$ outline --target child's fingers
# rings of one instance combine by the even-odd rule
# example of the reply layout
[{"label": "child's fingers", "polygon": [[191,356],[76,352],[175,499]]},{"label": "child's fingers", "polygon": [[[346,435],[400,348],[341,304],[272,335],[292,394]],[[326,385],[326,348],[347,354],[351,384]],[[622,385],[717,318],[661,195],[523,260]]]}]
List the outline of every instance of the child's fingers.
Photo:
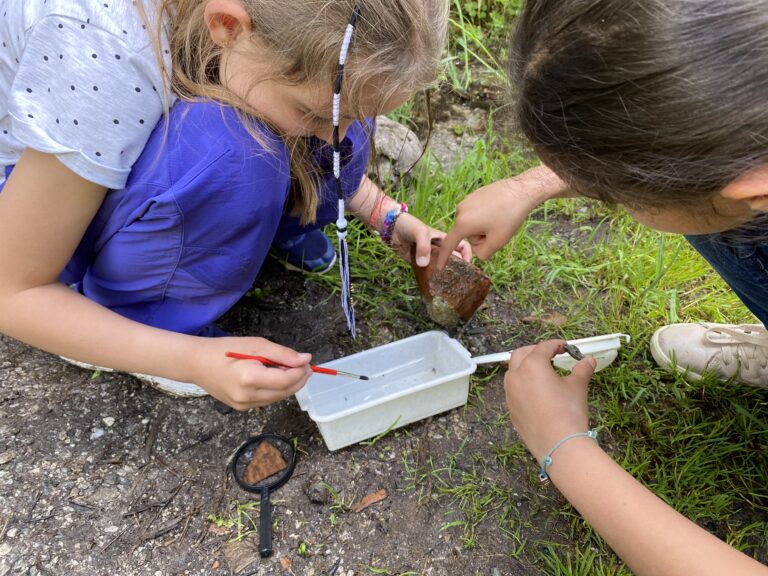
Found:
[{"label": "child's fingers", "polygon": [[509,366],[511,370],[515,370],[519,368],[524,360],[528,358],[544,363],[549,364],[554,356],[563,351],[564,342],[561,340],[547,340],[534,345],[530,345],[519,348],[513,352],[510,361]]},{"label": "child's fingers", "polygon": [[471,262],[473,254],[472,247],[470,243],[465,240],[462,240],[454,251],[453,253],[460,257],[463,261]]},{"label": "child's fingers", "polygon": [[465,237],[463,230],[460,226],[454,226],[442,239],[440,243],[440,250],[437,257],[436,268],[441,271],[447,263],[451,255],[456,249]]},{"label": "child's fingers", "polygon": [[523,361],[534,349],[535,345],[529,345],[527,346],[521,347],[513,351],[509,363],[509,371],[515,371],[520,368]]},{"label": "child's fingers", "polygon": [[424,225],[417,230],[414,240],[416,245],[415,252],[415,264],[421,267],[425,267],[429,265],[431,257],[432,245],[432,230]]},{"label": "child's fingers", "polygon": [[250,393],[237,398],[227,403],[235,409],[242,411],[258,407],[266,406],[275,402],[283,400],[293,395],[305,385],[307,379],[300,379],[287,387],[274,389],[260,388],[256,389]]},{"label": "child's fingers", "polygon": [[471,237],[470,238],[476,256],[482,260],[488,260],[508,243],[509,237],[497,229],[490,229],[487,233],[481,236]]},{"label": "child's fingers", "polygon": [[292,389],[299,384],[300,388],[309,378],[312,374],[311,370],[307,367],[297,368],[274,368],[264,367],[264,370],[259,369],[257,373],[249,374],[246,380],[248,388],[265,390],[280,391]]},{"label": "child's fingers", "polygon": [[540,342],[534,346],[534,348],[529,355],[532,360],[535,360],[549,364],[556,355],[563,352],[565,343],[563,340],[548,340]]},{"label": "child's fingers", "polygon": [[585,382],[589,382],[591,379],[594,373],[596,365],[596,360],[591,357],[586,357],[577,363],[571,371],[571,376],[574,376],[578,381]]},{"label": "child's fingers", "polygon": [[275,362],[289,367],[298,368],[308,365],[311,360],[312,355],[308,353],[300,353],[290,348],[266,341],[266,344],[260,345],[257,352],[254,354],[266,357]]}]

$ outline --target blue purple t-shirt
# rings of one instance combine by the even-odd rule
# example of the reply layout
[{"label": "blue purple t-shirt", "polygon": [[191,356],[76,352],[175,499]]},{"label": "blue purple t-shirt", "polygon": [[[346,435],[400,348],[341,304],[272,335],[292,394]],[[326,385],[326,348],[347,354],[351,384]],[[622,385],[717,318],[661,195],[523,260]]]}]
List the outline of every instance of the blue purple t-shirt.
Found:
[{"label": "blue purple t-shirt", "polygon": [[[61,278],[63,282],[74,283],[86,296],[127,317],[143,323],[195,335],[224,314],[250,289],[276,235],[285,238],[307,231],[296,218],[287,214],[286,202],[292,181],[288,151],[283,141],[265,128],[256,126],[262,136],[255,140],[234,110],[208,100],[192,103],[178,102],[169,113],[167,129],[164,120],[158,124],[130,174],[126,188],[110,191]],[[370,128],[356,122],[350,127],[342,144],[342,185],[345,196],[351,197],[358,189],[368,163]],[[313,157],[320,174],[318,218],[312,229],[336,220],[337,200],[332,173],[332,148],[320,140],[310,139]]]}]

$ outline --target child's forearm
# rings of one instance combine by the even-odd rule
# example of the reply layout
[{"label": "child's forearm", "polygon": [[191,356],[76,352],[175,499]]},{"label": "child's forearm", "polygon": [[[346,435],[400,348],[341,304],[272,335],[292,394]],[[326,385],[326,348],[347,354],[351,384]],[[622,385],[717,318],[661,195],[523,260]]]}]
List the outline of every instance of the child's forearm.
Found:
[{"label": "child's forearm", "polygon": [[732,548],[681,515],[658,498],[625,471],[588,438],[577,438],[566,443],[553,455],[553,464],[546,470],[553,482],[562,493],[638,576],[720,576],[730,574],[766,576],[768,568]]},{"label": "child's forearm", "polygon": [[193,348],[195,338],[150,327],[127,319],[87,299],[60,283],[26,289],[16,293],[4,294],[0,308],[0,331],[47,351],[82,361],[123,371],[147,373],[187,382],[194,382],[197,376],[192,369],[194,364],[189,361],[197,356]]},{"label": "child's forearm", "polygon": [[531,195],[531,199],[534,205],[538,205],[550,199],[576,197],[579,195],[569,189],[566,183],[549,168],[545,165],[541,165],[534,168],[529,169],[519,175],[509,178],[502,182],[508,182],[517,190],[523,189]]}]

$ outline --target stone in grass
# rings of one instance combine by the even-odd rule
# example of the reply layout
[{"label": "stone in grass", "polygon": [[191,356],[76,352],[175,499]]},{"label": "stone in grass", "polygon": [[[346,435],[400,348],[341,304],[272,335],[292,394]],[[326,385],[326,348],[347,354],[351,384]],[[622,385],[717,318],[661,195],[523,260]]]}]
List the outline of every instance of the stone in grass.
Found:
[{"label": "stone in grass", "polygon": [[[472,264],[452,255],[444,269],[437,272],[435,265],[439,247],[433,246],[429,265],[424,268],[413,265],[414,271],[421,295],[431,319],[438,324],[449,329],[455,327],[462,321],[468,321],[484,301],[490,290],[490,279],[477,267]],[[415,262],[415,254],[412,250],[412,262]]]},{"label": "stone in grass", "polygon": [[284,470],[288,465],[279,450],[266,440],[260,443],[256,449],[253,456],[246,469],[244,478],[247,483],[253,485],[258,483]]}]

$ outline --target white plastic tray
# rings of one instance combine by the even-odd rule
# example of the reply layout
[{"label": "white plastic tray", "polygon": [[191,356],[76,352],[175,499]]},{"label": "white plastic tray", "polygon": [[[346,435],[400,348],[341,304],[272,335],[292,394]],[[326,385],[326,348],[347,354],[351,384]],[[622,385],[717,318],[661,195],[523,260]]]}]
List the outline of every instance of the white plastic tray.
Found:
[{"label": "white plastic tray", "polygon": [[[467,402],[470,375],[476,370],[478,364],[509,361],[509,352],[472,358],[469,352],[457,341],[441,331],[430,331],[355,354],[327,363],[322,366],[369,376],[370,380],[363,381],[315,373],[296,395],[300,406],[316,423],[329,450],[336,450],[378,435],[384,432],[463,405]],[[596,358],[598,371],[615,359],[622,338],[630,339],[622,333],[570,341],[585,354]],[[571,357],[563,354],[555,357],[552,363],[561,368],[570,369],[575,363]]]}]

